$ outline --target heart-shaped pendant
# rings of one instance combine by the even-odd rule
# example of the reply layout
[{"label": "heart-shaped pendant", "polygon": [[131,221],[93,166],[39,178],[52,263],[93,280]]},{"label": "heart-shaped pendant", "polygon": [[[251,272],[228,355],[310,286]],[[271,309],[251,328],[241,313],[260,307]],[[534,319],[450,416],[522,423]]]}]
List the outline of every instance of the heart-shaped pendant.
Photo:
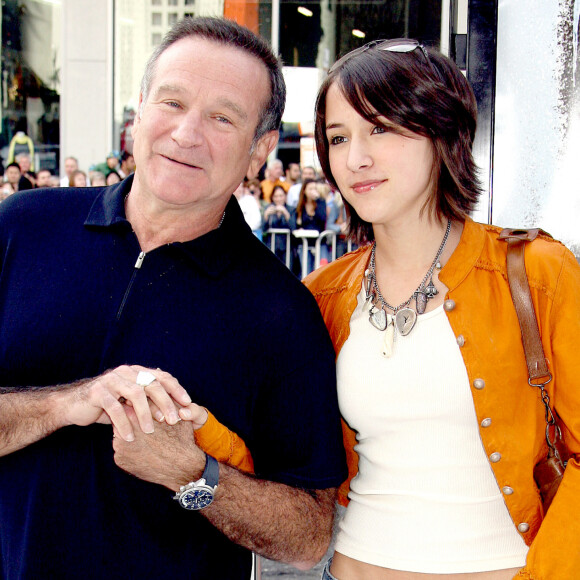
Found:
[{"label": "heart-shaped pendant", "polygon": [[411,331],[416,323],[417,315],[415,311],[409,308],[403,308],[396,313],[395,318],[395,323],[397,331],[403,336],[408,335]]},{"label": "heart-shaped pendant", "polygon": [[376,309],[374,305],[369,312],[369,320],[374,327],[381,331],[385,330],[387,326],[387,317],[386,312],[382,309]]}]

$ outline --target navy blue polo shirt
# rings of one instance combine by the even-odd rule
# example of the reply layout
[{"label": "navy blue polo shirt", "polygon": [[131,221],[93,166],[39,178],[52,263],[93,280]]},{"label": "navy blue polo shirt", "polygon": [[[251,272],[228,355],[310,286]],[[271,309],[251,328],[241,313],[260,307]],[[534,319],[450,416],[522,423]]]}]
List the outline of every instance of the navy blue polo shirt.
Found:
[{"label": "navy blue polo shirt", "polygon": [[[195,402],[205,406],[249,444],[259,477],[305,488],[325,488],[339,485],[346,476],[336,396],[334,352],[314,299],[273,254],[252,235],[234,198],[229,202],[222,227],[190,242],[168,244],[147,253],[139,267],[135,267],[141,249],[124,212],[124,199],[132,185],[130,179],[110,188],[37,190],[14,195],[0,205],[0,385],[28,387],[61,384],[96,375],[122,364],[139,364],[168,371],[180,381]],[[114,465],[111,426],[95,425],[87,427],[68,427],[0,460],[0,576],[4,579],[77,578],[250,578],[250,552],[231,543],[200,514],[184,511],[173,499],[171,490],[139,480]]]}]

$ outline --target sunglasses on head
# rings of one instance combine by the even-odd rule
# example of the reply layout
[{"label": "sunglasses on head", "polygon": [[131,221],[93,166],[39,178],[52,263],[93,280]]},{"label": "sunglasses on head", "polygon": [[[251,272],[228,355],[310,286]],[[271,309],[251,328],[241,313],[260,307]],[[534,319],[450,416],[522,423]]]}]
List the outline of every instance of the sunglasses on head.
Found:
[{"label": "sunglasses on head", "polygon": [[329,73],[333,72],[337,68],[342,65],[353,57],[374,48],[382,51],[386,51],[396,53],[408,53],[418,49],[420,50],[431,69],[433,70],[433,66],[431,62],[427,51],[424,46],[414,39],[385,39],[372,41],[348,53],[341,58],[329,69]]}]

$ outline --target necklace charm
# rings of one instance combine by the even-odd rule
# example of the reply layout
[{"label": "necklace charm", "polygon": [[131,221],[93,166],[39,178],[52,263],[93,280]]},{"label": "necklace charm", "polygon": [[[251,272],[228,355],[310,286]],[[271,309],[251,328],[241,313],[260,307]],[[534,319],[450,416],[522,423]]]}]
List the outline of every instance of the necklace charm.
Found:
[{"label": "necklace charm", "polygon": [[396,312],[395,317],[395,323],[396,329],[402,336],[406,336],[410,333],[414,326],[416,322],[417,318],[417,313],[413,309],[406,307]]},{"label": "necklace charm", "polygon": [[425,292],[428,299],[432,299],[434,296],[438,294],[438,291],[433,282],[432,275],[429,283],[425,288]]},{"label": "necklace charm", "polygon": [[428,298],[428,294],[423,290],[419,290],[414,293],[414,297],[416,302],[416,308],[417,314],[421,315],[425,312],[427,304]]},{"label": "necklace charm", "polygon": [[373,286],[373,276],[370,270],[368,268],[365,272],[365,287],[366,297],[365,302],[367,302],[373,298],[374,294],[372,290]]},{"label": "necklace charm", "polygon": [[395,334],[395,324],[393,316],[387,315],[387,325],[383,341],[382,354],[385,358],[389,358],[393,355],[393,350]]},{"label": "necklace charm", "polygon": [[369,320],[374,327],[380,331],[384,331],[387,327],[387,315],[385,311],[381,308],[377,309],[375,305],[372,305],[369,314]]},{"label": "necklace charm", "polygon": [[[411,332],[417,322],[417,316],[425,313],[428,301],[439,293],[433,282],[433,273],[435,269],[442,269],[440,259],[446,244],[451,228],[451,220],[448,219],[446,230],[439,248],[431,265],[416,290],[408,299],[397,306],[393,306],[386,302],[378,285],[375,268],[376,248],[376,240],[373,245],[368,269],[364,272],[366,298],[365,303],[370,302],[369,321],[378,331],[385,331],[382,352],[383,356],[388,357],[392,356],[396,331],[405,337]],[[414,298],[416,305],[416,311],[409,307]],[[387,309],[393,312],[393,315],[387,314]]]}]

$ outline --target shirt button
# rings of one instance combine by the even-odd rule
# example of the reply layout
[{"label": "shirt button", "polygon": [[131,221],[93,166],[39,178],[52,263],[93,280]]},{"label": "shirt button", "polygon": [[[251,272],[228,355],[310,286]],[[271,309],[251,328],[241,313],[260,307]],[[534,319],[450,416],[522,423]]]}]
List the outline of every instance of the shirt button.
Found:
[{"label": "shirt button", "polygon": [[495,452],[490,455],[490,461],[494,463],[499,462],[501,458],[501,454],[499,452]]},{"label": "shirt button", "polygon": [[492,419],[490,418],[486,418],[482,420],[481,425],[481,426],[485,428],[490,426],[492,422]]},{"label": "shirt button", "polygon": [[525,523],[520,523],[518,526],[518,531],[522,533],[528,532],[529,530],[529,524]]},{"label": "shirt button", "polygon": [[448,312],[453,310],[456,306],[455,300],[449,299],[443,303],[444,310]]},{"label": "shirt button", "polygon": [[514,492],[513,488],[512,488],[508,486],[504,486],[502,489],[503,494],[508,495],[512,495]]},{"label": "shirt button", "polygon": [[473,387],[479,390],[483,389],[485,386],[485,381],[482,379],[478,378],[473,381]]},{"label": "shirt button", "polygon": [[465,343],[465,339],[463,335],[458,335],[456,341],[457,339],[457,345],[458,343],[459,347],[463,347]]}]

